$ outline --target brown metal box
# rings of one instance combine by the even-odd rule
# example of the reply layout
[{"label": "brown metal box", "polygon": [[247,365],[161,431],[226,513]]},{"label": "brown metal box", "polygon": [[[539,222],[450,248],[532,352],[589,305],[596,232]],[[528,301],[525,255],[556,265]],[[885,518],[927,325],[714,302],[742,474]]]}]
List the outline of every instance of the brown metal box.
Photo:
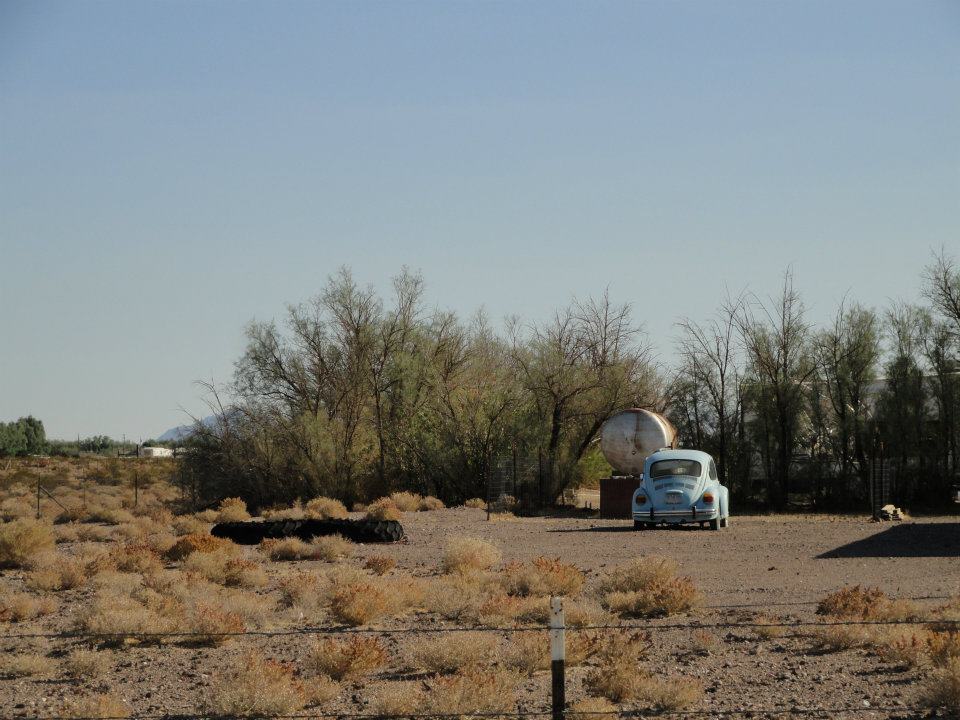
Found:
[{"label": "brown metal box", "polygon": [[600,518],[618,518],[627,519],[632,518],[632,497],[634,492],[640,485],[639,479],[634,477],[612,477],[600,479]]}]

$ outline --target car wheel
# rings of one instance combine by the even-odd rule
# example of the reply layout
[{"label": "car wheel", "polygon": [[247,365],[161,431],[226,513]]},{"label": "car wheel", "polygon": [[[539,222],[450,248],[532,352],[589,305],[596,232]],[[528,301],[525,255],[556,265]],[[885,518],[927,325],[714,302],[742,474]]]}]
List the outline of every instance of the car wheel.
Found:
[{"label": "car wheel", "polygon": [[644,530],[646,527],[646,523],[642,522],[643,521],[634,520],[634,525],[633,523],[634,530]]},{"label": "car wheel", "polygon": [[723,529],[729,526],[729,517],[725,517],[721,519],[720,525]]},{"label": "car wheel", "polygon": [[721,526],[720,522],[721,522],[719,518],[708,521],[711,530],[715,531],[719,530]]}]

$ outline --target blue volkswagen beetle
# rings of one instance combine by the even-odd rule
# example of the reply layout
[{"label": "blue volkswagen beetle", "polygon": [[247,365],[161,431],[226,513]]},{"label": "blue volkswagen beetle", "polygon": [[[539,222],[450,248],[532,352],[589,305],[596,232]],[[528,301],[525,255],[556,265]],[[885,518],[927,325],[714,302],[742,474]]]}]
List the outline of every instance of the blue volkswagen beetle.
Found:
[{"label": "blue volkswagen beetle", "polygon": [[640,487],[635,491],[632,500],[632,512],[635,530],[659,524],[699,523],[702,527],[707,524],[715,531],[729,524],[729,493],[727,488],[720,483],[715,462],[710,455],[702,451],[679,449],[665,449],[656,452],[647,457],[644,463],[644,472]]}]

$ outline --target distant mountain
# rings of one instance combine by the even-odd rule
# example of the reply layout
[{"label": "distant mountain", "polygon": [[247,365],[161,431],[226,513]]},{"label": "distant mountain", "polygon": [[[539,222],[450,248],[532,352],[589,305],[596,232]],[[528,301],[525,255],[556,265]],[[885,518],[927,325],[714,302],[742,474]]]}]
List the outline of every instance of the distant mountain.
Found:
[{"label": "distant mountain", "polygon": [[[167,430],[155,439],[159,442],[181,442],[193,434],[195,425],[190,424],[188,425],[181,425]],[[218,421],[216,416],[212,415],[201,419],[201,424],[209,428],[215,427]]]}]

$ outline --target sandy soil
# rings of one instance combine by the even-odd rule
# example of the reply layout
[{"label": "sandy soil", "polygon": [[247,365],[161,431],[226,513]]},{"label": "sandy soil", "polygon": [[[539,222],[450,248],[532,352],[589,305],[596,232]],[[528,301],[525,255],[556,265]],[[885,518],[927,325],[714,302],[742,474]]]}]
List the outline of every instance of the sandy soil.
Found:
[{"label": "sandy soil", "polygon": [[[725,531],[666,529],[635,532],[628,522],[569,518],[503,518],[487,523],[483,511],[457,509],[406,515],[404,522],[410,540],[391,546],[360,546],[353,564],[368,555],[387,554],[397,558],[399,568],[424,576],[433,575],[448,537],[468,535],[489,539],[503,549],[505,560],[525,560],[544,554],[577,564],[591,577],[644,553],[673,557],[704,593],[706,607],[693,616],[678,618],[694,627],[754,618],[756,612],[783,619],[814,619],[814,600],[848,583],[877,586],[896,597],[946,596],[960,592],[960,525],[955,518],[924,518],[898,524],[875,524],[853,518],[735,517]],[[790,631],[784,637],[760,638],[752,628],[707,628],[717,643],[709,652],[696,652],[691,629],[652,630],[651,670],[659,674],[700,678],[706,691],[695,708],[709,717],[740,710],[765,709],[786,713],[799,708],[824,708],[823,717],[915,718],[924,716],[912,711],[920,673],[883,662],[871,651],[858,649],[822,654],[805,633]],[[194,713],[209,691],[214,673],[230,657],[256,646],[276,658],[296,663],[314,638],[303,635],[271,638],[246,637],[217,648],[137,646],[118,651],[113,672],[100,680],[80,684],[66,679],[0,679],[0,716],[54,715],[63,698],[81,690],[112,691],[127,700],[137,713]],[[44,652],[55,656],[82,643],[76,640],[15,640],[5,634],[65,629],[89,595],[87,588],[58,594],[62,609],[54,616],[4,627],[0,650],[5,653]],[[369,712],[370,698],[381,684],[399,677],[389,672],[347,688],[330,708],[342,712]],[[521,688],[520,712],[549,708],[549,675],[542,672]],[[397,620],[391,626],[437,627],[437,618],[421,615]],[[584,668],[573,668],[568,675],[568,699],[578,699]],[[22,589],[19,570],[0,573],[0,590]],[[387,643],[394,648],[406,642],[404,636],[388,636]],[[321,563],[292,563],[272,573]],[[677,623],[678,617],[651,622],[652,626]],[[841,712],[839,708],[858,708],[858,712]]]}]

